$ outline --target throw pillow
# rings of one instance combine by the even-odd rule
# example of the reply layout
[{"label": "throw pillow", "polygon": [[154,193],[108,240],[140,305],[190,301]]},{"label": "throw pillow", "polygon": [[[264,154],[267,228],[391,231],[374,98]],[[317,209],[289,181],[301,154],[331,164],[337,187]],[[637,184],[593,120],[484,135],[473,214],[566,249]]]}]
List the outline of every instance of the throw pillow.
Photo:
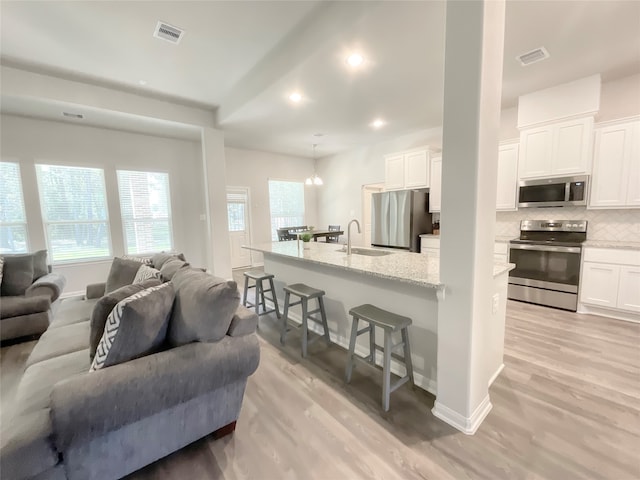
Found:
[{"label": "throw pillow", "polygon": [[109,316],[101,339],[89,371],[94,371],[147,355],[159,349],[165,340],[168,323],[175,295],[172,283],[167,283],[146,289],[123,300],[117,304]]},{"label": "throw pillow", "polygon": [[118,257],[114,257],[105,287],[105,293],[111,292],[123,286],[132,284],[135,277],[140,266],[140,262],[139,262]]},{"label": "throw pillow", "polygon": [[104,331],[106,322],[109,315],[117,304],[124,299],[145,289],[160,285],[161,281],[158,279],[150,279],[138,284],[126,285],[112,292],[106,294],[98,300],[93,309],[90,321],[90,336],[89,355],[91,360],[93,360],[96,350]]},{"label": "throw pillow", "polygon": [[198,272],[191,269],[181,269],[175,277],[176,293],[176,298],[168,332],[168,341],[173,346],[180,346],[194,341],[209,342],[217,342],[225,336],[231,323],[233,316],[239,305],[240,297],[236,282],[224,280],[203,272]]},{"label": "throw pillow", "polygon": [[161,252],[156,254],[152,258],[152,265],[157,269],[161,269],[165,262],[172,259],[178,259],[183,261],[187,261],[183,253],[173,253]]},{"label": "throw pillow", "polygon": [[33,281],[34,281],[49,273],[47,262],[47,249],[38,251],[33,254],[34,259],[33,262],[34,267],[33,277]]},{"label": "throw pillow", "polygon": [[188,263],[176,258],[175,259],[171,259],[165,262],[160,270],[162,278],[166,281],[170,281],[179,269],[189,265]]},{"label": "throw pillow", "polygon": [[2,282],[0,286],[0,292],[2,296],[17,296],[24,295],[25,291],[33,282],[33,275],[34,271],[33,264],[34,257],[31,253],[24,255],[4,255],[3,275]]},{"label": "throw pillow", "polygon": [[137,284],[142,283],[142,282],[151,278],[155,278],[160,279],[161,276],[160,271],[154,268],[144,264],[140,266],[132,283]]},{"label": "throw pillow", "polygon": [[151,257],[142,257],[125,255],[122,258],[129,260],[137,261],[138,262],[147,265],[152,265],[152,261]]}]

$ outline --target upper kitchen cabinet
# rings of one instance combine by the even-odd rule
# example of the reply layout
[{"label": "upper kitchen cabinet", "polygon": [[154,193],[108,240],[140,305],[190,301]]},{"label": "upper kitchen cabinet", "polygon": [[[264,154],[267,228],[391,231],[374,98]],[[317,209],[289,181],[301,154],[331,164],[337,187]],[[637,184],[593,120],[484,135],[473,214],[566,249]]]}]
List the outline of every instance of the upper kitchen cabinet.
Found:
[{"label": "upper kitchen cabinet", "polygon": [[579,118],[525,129],[521,130],[520,145],[519,178],[523,179],[584,174],[588,174],[590,170],[591,150],[591,142],[593,131],[593,116]]},{"label": "upper kitchen cabinet", "polygon": [[429,194],[429,211],[432,213],[441,211],[441,192],[442,170],[442,157],[440,155],[432,157],[430,168],[431,184]]},{"label": "upper kitchen cabinet", "polygon": [[497,186],[496,209],[500,211],[517,210],[517,189],[518,167],[518,157],[519,145],[516,143],[503,144],[499,147],[497,181]]},{"label": "upper kitchen cabinet", "polygon": [[402,152],[400,152],[389,155],[385,157],[385,188],[388,190],[393,190],[415,188],[426,188],[430,187],[429,170],[430,151],[426,148]]},{"label": "upper kitchen cabinet", "polygon": [[595,136],[594,159],[591,192],[589,203],[589,208],[613,208],[640,207],[640,118],[629,121],[603,124],[596,128]]}]

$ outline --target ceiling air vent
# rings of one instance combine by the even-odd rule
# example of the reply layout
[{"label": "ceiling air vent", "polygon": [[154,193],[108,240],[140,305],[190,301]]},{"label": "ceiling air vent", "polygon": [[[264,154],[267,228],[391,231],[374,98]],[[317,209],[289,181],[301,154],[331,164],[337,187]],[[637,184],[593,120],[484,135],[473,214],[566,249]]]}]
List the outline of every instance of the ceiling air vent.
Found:
[{"label": "ceiling air vent", "polygon": [[527,66],[532,64],[543,60],[549,58],[550,55],[544,47],[538,48],[518,56],[516,58],[522,66]]},{"label": "ceiling air vent", "polygon": [[165,40],[171,43],[178,44],[181,40],[185,33],[185,31],[177,27],[168,24],[164,22],[159,21],[156,26],[153,36],[157,38]]},{"label": "ceiling air vent", "polygon": [[78,114],[67,112],[62,112],[62,115],[66,117],[77,119],[82,119],[84,118],[83,114]]}]

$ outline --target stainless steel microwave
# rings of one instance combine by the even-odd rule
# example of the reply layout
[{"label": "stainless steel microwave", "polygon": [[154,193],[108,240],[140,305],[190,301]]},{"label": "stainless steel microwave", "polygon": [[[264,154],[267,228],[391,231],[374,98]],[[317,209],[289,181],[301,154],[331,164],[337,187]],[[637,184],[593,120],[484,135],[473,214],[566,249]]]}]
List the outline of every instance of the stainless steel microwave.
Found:
[{"label": "stainless steel microwave", "polygon": [[550,207],[573,206],[582,206],[587,204],[588,184],[589,176],[579,176],[520,181],[519,185],[518,198],[518,205],[520,208],[527,207]]}]

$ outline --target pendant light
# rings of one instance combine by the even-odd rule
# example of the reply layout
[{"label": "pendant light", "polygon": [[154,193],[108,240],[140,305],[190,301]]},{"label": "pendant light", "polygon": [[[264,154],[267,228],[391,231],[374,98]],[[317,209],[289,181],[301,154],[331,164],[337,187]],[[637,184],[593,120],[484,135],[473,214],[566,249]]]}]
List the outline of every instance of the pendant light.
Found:
[{"label": "pendant light", "polygon": [[317,163],[316,154],[316,150],[317,144],[312,144],[313,152],[314,170],[314,174],[306,179],[305,182],[306,185],[314,185],[319,186],[323,185],[323,182],[321,178],[317,175],[316,171]]}]

